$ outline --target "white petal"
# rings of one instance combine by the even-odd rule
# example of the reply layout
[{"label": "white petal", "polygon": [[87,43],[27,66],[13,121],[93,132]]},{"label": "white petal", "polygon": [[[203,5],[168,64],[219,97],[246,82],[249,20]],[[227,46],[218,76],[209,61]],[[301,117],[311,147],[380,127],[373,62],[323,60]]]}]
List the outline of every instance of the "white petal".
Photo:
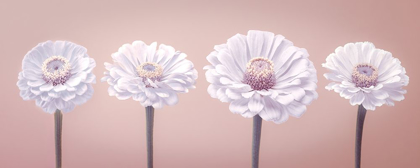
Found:
[{"label": "white petal", "polygon": [[288,94],[284,95],[279,95],[276,97],[276,101],[284,105],[288,105],[289,104],[294,100],[294,96],[291,94]]},{"label": "white petal", "polygon": [[73,99],[71,99],[71,102],[76,105],[80,105],[86,102],[87,101],[84,97],[80,96],[77,96]]},{"label": "white petal", "polygon": [[287,106],[286,105],[287,113],[294,117],[299,118],[306,112],[306,106],[303,104],[296,102],[292,102],[292,103]]},{"label": "white petal", "polygon": [[206,65],[206,67],[205,65],[203,69],[206,70],[212,69],[216,68],[212,65]]},{"label": "white petal", "polygon": [[22,73],[19,73],[19,79],[17,83],[17,87],[18,86],[20,90],[24,90],[29,88],[29,86],[27,84],[28,81],[27,80],[23,78]]},{"label": "white petal", "polygon": [[84,70],[89,67],[90,59],[86,57],[84,58],[80,58],[76,60],[74,61],[76,62],[71,62],[72,67],[71,68],[72,75],[73,74],[75,74]]},{"label": "white petal", "polygon": [[74,92],[61,92],[61,98],[65,101],[69,101],[77,96],[76,95]]},{"label": "white petal", "polygon": [[309,61],[306,59],[301,59],[294,61],[290,66],[284,73],[282,71],[280,78],[277,79],[280,81],[284,80],[292,76],[295,76],[307,70],[308,69]]},{"label": "white petal", "polygon": [[81,80],[82,79],[77,77],[74,77],[70,78],[70,79],[66,81],[66,85],[67,84],[71,86],[76,86],[80,84]]},{"label": "white petal", "polygon": [[[125,44],[118,49],[118,52],[122,55],[135,67],[139,65],[140,65],[139,57],[137,57],[137,53],[141,52],[145,52],[146,48],[147,47],[143,48],[145,46],[143,46],[136,41],[132,44]],[[143,50],[140,50],[140,48],[143,49],[145,49]],[[143,44],[145,45],[144,42]]]},{"label": "white petal", "polygon": [[247,52],[247,45],[246,36],[240,34],[236,34],[236,35],[228,39],[227,43],[228,47],[232,54],[235,59],[236,57],[237,62],[241,69],[245,69],[246,67],[247,62],[250,58],[250,57]]},{"label": "white petal", "polygon": [[287,46],[284,44],[290,44],[286,39],[285,41],[285,37],[281,35],[276,35],[274,38],[273,44],[272,48],[268,57],[268,59],[273,60],[274,60],[274,58],[279,56],[280,55],[282,51],[284,46]]},{"label": "white petal", "polygon": [[370,62],[370,60],[372,52],[374,52],[375,47],[372,43],[368,42],[365,42],[361,44],[361,49],[363,53],[362,55],[359,51],[359,63],[366,63]]},{"label": "white petal", "polygon": [[217,74],[215,70],[208,70],[207,72],[206,70],[205,76],[207,81],[212,84],[219,84],[220,82],[220,76],[218,75]]},{"label": "white petal", "polygon": [[40,91],[49,91],[53,89],[54,88],[53,84],[49,83],[50,84],[45,84],[40,87]]},{"label": "white petal", "polygon": [[181,92],[186,92],[188,90],[183,84],[175,82],[171,82],[169,83],[165,83],[173,89],[173,90]]},{"label": "white petal", "polygon": [[178,98],[177,94],[173,92],[169,92],[169,97],[165,98],[164,100],[167,105],[174,105],[178,103]]},{"label": "white petal", "polygon": [[219,88],[212,84],[211,83],[207,89],[208,94],[209,93],[212,98],[217,98],[217,91]]},{"label": "white petal", "polygon": [[217,97],[220,101],[225,102],[230,102],[231,100],[226,94],[226,88],[222,88],[218,89],[217,93]]},{"label": "white petal", "polygon": [[117,93],[114,88],[110,86],[109,88],[108,86],[108,90],[109,96],[115,96]]},{"label": "white petal", "polygon": [[48,102],[44,104],[41,106],[45,112],[52,114],[58,109],[55,104],[55,102],[51,101],[52,102]]},{"label": "white petal", "polygon": [[275,62],[274,67],[274,69],[276,73],[276,78],[279,78],[281,74],[287,70],[293,62],[294,61],[302,57],[302,53],[300,54],[296,54],[296,53],[299,49],[296,47],[292,46],[288,46],[288,47],[284,49],[285,50],[281,52],[281,55],[280,55],[275,58],[274,58],[273,62]]},{"label": "white petal", "polygon": [[41,80],[29,81],[28,80],[27,85],[31,86],[32,87],[38,87],[45,84],[46,82],[44,80],[40,79]]},{"label": "white petal", "polygon": [[335,66],[335,67],[338,71],[340,73],[346,78],[349,80],[351,79],[351,74],[353,70],[353,69],[349,67],[351,66],[346,65],[346,63],[341,60],[340,61],[340,57],[336,55],[334,55],[330,57],[332,62]]},{"label": "white petal", "polygon": [[148,88],[144,90],[146,95],[148,98],[149,99],[154,100],[158,97],[157,96],[155,92],[155,89],[150,89]]},{"label": "white petal", "polygon": [[66,113],[72,111],[73,111],[74,107],[75,109],[75,104],[74,104],[71,102],[66,102],[65,108],[62,109],[62,112]]},{"label": "white petal", "polygon": [[211,64],[211,65],[215,65],[220,64],[220,62],[217,58],[217,56],[218,52],[216,51],[214,51],[210,53],[206,58]]},{"label": "white petal", "polygon": [[318,98],[318,93],[315,91],[306,91],[305,90],[306,94],[299,102],[305,105],[310,105],[312,101]]},{"label": "white petal", "polygon": [[40,95],[42,92],[38,89],[40,88],[35,87],[31,87],[33,88],[30,88],[31,93],[35,94],[36,95]]},{"label": "white petal", "polygon": [[177,52],[176,51],[175,55],[174,55],[167,60],[169,61],[167,61],[162,64],[159,65],[162,65],[164,68],[164,73],[168,72],[168,70],[169,70],[174,66],[175,66],[179,63],[183,61],[184,61],[187,56],[185,53]]},{"label": "white petal", "polygon": [[359,105],[364,101],[365,97],[363,92],[359,92],[354,95],[353,96],[350,100],[350,104],[354,106],[355,105]]},{"label": "white petal", "polygon": [[248,110],[246,111],[240,115],[246,118],[251,118],[258,114],[259,113],[250,112],[252,111]]},{"label": "white petal", "polygon": [[242,93],[242,96],[245,98],[250,98],[254,95],[255,91],[252,91],[248,92]]},{"label": "white petal", "polygon": [[368,95],[367,96],[366,94],[365,99],[362,104],[365,109],[374,111],[376,107],[375,106],[372,102],[371,99],[373,98]]},{"label": "white petal", "polygon": [[274,34],[270,32],[269,32],[250,30],[247,35],[247,39],[250,55],[252,57],[263,57],[267,58],[274,40]]},{"label": "white petal", "polygon": [[230,89],[226,89],[226,94],[230,99],[234,99],[234,100],[242,98],[242,95],[239,93],[237,93],[233,91]]},{"label": "white petal", "polygon": [[260,90],[256,92],[263,96],[269,96],[273,93],[271,92],[276,92],[272,90],[271,91],[265,90]]},{"label": "white petal", "polygon": [[66,105],[65,101],[59,99],[55,99],[54,102],[57,109],[61,110],[65,108],[66,106]]},{"label": "white petal", "polygon": [[40,80],[44,79],[42,77],[42,73],[35,72],[34,69],[30,69],[32,70],[23,70],[22,73],[23,77],[29,80]]},{"label": "white petal", "polygon": [[152,62],[155,55],[157,44],[158,43],[154,42],[153,43],[152,42],[148,48],[147,52],[146,61],[151,62]]},{"label": "white petal", "polygon": [[261,118],[267,121],[276,121],[280,120],[281,116],[286,114],[282,114],[285,113],[282,109],[281,105],[277,102],[268,97],[264,97],[265,106],[264,110],[262,110],[259,114]]},{"label": "white petal", "polygon": [[[222,65],[228,69],[230,76],[239,77],[242,73],[243,75],[244,69],[240,69],[235,62],[237,62],[236,61],[231,54],[226,52],[228,51],[221,51],[217,56],[218,60],[222,63]],[[217,70],[217,65],[216,68]]]},{"label": "white petal", "polygon": [[[278,72],[281,67],[289,60],[293,60],[297,57],[293,57],[294,53],[297,51],[297,47],[293,47],[293,43],[290,41],[286,39],[284,39],[280,37],[281,41],[280,45],[276,48],[273,47],[272,51],[274,52],[272,56],[272,61],[276,63],[274,66],[275,66],[275,71]],[[276,41],[275,44],[273,45],[276,45]]]},{"label": "white petal", "polygon": [[389,97],[391,99],[395,101],[401,101],[405,99],[403,98],[405,98],[403,94],[407,93],[406,92],[405,90],[400,89],[397,91],[388,91]]},{"label": "white petal", "polygon": [[54,86],[54,91],[58,92],[66,90],[66,86],[61,84],[57,84],[59,85]]},{"label": "white petal", "polygon": [[228,78],[224,77],[221,77],[220,79],[220,83],[224,84],[225,85],[233,84],[234,82]]},{"label": "white petal", "polygon": [[259,94],[255,94],[251,99],[250,97],[250,100],[248,104],[248,107],[251,113],[259,113],[264,107],[263,101],[260,95]]},{"label": "white petal", "polygon": [[96,79],[95,75],[93,73],[89,73],[88,75],[87,73],[86,79],[83,81],[86,83],[95,83],[95,79]]},{"label": "white petal", "polygon": [[80,57],[86,56],[85,55],[87,51],[86,48],[83,47],[79,45],[75,44],[71,42],[65,41],[64,43],[64,47],[62,47],[62,51],[56,49],[58,49],[56,45],[55,48],[55,50],[53,55],[59,55],[64,57],[70,61],[73,59],[77,59],[75,58]]},{"label": "white petal", "polygon": [[165,66],[163,73],[165,74],[182,73],[186,73],[192,69],[194,68],[194,66],[192,62],[184,59],[185,60],[180,61],[171,67],[169,68],[170,67],[166,68]]},{"label": "white petal", "polygon": [[324,76],[327,80],[331,80],[336,82],[340,82],[344,79],[341,77],[339,77],[339,74],[333,73],[325,73]]},{"label": "white petal", "polygon": [[243,113],[248,110],[248,103],[249,99],[245,99],[246,98],[242,99],[239,99],[231,102],[229,106],[229,109],[232,113],[239,114]]},{"label": "white petal", "polygon": [[48,92],[48,96],[52,97],[53,98],[59,98],[59,93],[58,93],[53,90],[52,90]]},{"label": "white petal", "polygon": [[120,100],[124,100],[128,99],[133,95],[131,93],[127,92],[117,92],[116,97]]},{"label": "white petal", "polygon": [[75,93],[78,95],[82,95],[83,94],[87,91],[88,87],[87,84],[81,84],[77,86],[76,89]]},{"label": "white petal", "polygon": [[164,98],[169,97],[169,93],[166,91],[162,89],[156,89],[155,92],[158,96]]},{"label": "white petal", "polygon": [[298,101],[302,99],[305,95],[305,91],[301,88],[294,88],[292,92],[290,93],[293,95],[294,99]]},{"label": "white petal", "polygon": [[19,92],[20,96],[24,99],[22,100],[30,100],[31,95],[34,95],[29,91],[31,90],[22,90]]},{"label": "white petal", "polygon": [[289,117],[289,114],[287,113],[282,113],[282,114],[279,120],[274,120],[274,123],[279,124],[283,123],[287,121]]},{"label": "white petal", "polygon": [[53,98],[54,97],[50,97],[47,92],[43,92],[40,96],[42,100],[48,102],[52,100]]},{"label": "white petal", "polygon": [[345,98],[346,99],[350,99],[352,97],[354,97],[352,96],[356,94],[351,92],[350,92],[346,89],[345,89],[340,92],[340,96]]},{"label": "white petal", "polygon": [[71,86],[65,83],[64,84],[65,86],[67,91],[72,92],[76,91],[76,87]]},{"label": "white petal", "polygon": [[386,91],[382,90],[375,90],[370,93],[376,98],[379,99],[385,99],[389,97],[388,93]]},{"label": "white petal", "polygon": [[156,54],[157,56],[153,59],[156,60],[155,62],[162,64],[171,57],[175,54],[175,49],[171,46],[169,46],[161,44],[159,45],[159,49],[157,53]]},{"label": "white petal", "polygon": [[339,85],[336,83],[332,82],[328,84],[325,88],[328,90],[333,90],[333,88],[335,85]]}]

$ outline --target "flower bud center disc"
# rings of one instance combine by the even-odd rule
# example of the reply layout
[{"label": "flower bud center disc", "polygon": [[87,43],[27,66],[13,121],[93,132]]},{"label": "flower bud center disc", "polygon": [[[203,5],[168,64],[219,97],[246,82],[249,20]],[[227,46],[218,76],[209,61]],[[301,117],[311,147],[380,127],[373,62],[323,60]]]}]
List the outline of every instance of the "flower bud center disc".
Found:
[{"label": "flower bud center disc", "polygon": [[272,61],[266,58],[260,57],[255,57],[248,62],[246,66],[246,71],[244,75],[243,82],[251,86],[252,89],[257,90],[267,90],[271,88],[275,85],[275,82],[274,65]]},{"label": "flower bud center disc", "polygon": [[137,67],[137,71],[139,76],[144,78],[148,78],[152,80],[156,80],[160,78],[163,72],[163,71],[162,67],[158,64],[151,62],[145,62],[143,63]]},{"label": "flower bud center disc", "polygon": [[52,56],[45,60],[42,65],[43,78],[45,82],[50,83],[52,83],[54,87],[55,86],[59,84],[64,84],[71,76],[70,69],[71,71],[71,66],[68,60],[65,58],[61,56]]},{"label": "flower bud center disc", "polygon": [[352,82],[358,87],[365,87],[376,86],[378,77],[378,73],[377,68],[369,64],[358,64],[358,65],[354,67],[352,74]]}]

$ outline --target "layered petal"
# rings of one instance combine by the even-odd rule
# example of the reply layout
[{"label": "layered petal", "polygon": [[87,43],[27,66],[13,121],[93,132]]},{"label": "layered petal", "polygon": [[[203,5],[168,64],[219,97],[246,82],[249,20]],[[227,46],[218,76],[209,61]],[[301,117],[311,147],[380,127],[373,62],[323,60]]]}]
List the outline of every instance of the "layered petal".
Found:
[{"label": "layered petal", "polygon": [[161,108],[165,105],[175,105],[178,101],[177,93],[181,92],[185,93],[194,87],[197,77],[197,73],[192,62],[186,59],[187,54],[177,51],[173,47],[162,44],[156,49],[158,43],[154,42],[150,46],[141,41],[135,41],[131,44],[124,44],[116,53],[112,54],[113,63],[105,63],[106,72],[101,81],[109,84],[108,92],[110,96],[115,96],[121,100],[125,100],[131,98],[136,101],[139,101],[142,106],[152,106],[155,108]]},{"label": "layered petal", "polygon": [[[394,58],[390,52],[375,48],[373,44],[369,42],[358,42],[356,43],[348,43],[343,47],[339,47],[331,54],[327,57],[326,62],[322,66],[328,69],[330,72],[324,74],[324,77],[332,82],[328,84],[325,88],[329,90],[333,90],[341,95],[340,96],[350,100],[350,105],[363,105],[368,110],[374,110],[384,104],[387,104],[393,106],[395,101],[400,101],[404,99],[403,95],[407,92],[401,88],[408,85],[409,79],[406,74],[405,69],[401,66],[401,62],[396,58]],[[369,76],[376,75],[371,78],[376,82],[373,83],[369,80],[368,86],[360,86],[360,81],[354,79],[360,77],[354,75],[362,72],[370,72],[366,75]],[[367,70],[363,67],[370,67]],[[365,69],[356,69],[360,67]]]},{"label": "layered petal", "polygon": [[[93,96],[93,88],[90,84],[95,83],[95,75],[91,72],[96,65],[95,61],[87,55],[87,51],[84,47],[68,41],[48,41],[39,44],[26,54],[22,62],[22,67],[23,71],[19,74],[17,85],[21,91],[20,94],[24,100],[35,100],[37,106],[41,107],[46,113],[54,113],[57,109],[66,112],[72,111],[76,105],[81,105]],[[64,61],[68,61],[69,69],[69,73],[60,73],[61,77],[59,83],[53,83],[52,80],[45,80],[51,78],[51,77],[46,76],[46,72],[42,69],[43,67],[60,69],[65,67]],[[49,71],[54,72],[54,70],[46,69]]]},{"label": "layered petal", "polygon": [[[243,117],[249,118],[259,114],[265,121],[272,121],[279,124],[287,121],[288,116],[300,117],[306,110],[306,106],[319,96],[316,92],[317,82],[316,71],[312,62],[308,59],[309,53],[304,49],[293,46],[293,43],[280,35],[275,35],[271,32],[257,31],[250,30],[247,35],[238,34],[228,39],[226,44],[219,45],[215,46],[215,50],[208,55],[207,59],[211,64],[204,67],[207,80],[210,84],[207,90],[211,97],[216,98],[223,102],[230,102],[229,108],[231,112],[242,115]],[[266,70],[261,71],[261,67],[266,67]],[[252,76],[256,73],[261,76]],[[258,74],[259,70],[262,74]]]}]

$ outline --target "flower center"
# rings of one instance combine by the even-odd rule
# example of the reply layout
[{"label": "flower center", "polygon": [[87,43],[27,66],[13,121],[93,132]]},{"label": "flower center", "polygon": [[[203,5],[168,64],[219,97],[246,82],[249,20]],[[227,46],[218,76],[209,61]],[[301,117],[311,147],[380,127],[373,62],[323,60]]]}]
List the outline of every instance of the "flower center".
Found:
[{"label": "flower center", "polygon": [[352,75],[352,82],[358,87],[365,87],[376,86],[377,82],[378,76],[377,68],[369,64],[358,64],[358,65],[354,67]]},{"label": "flower center", "polygon": [[137,67],[137,71],[139,76],[144,78],[148,78],[154,81],[157,80],[159,80],[163,72],[163,71],[162,67],[158,64],[150,62],[146,62],[144,63],[143,63]]},{"label": "flower center", "polygon": [[274,66],[272,61],[266,58],[261,57],[257,57],[252,59],[247,63],[246,68],[246,73],[245,71],[243,82],[251,86],[252,89],[257,90],[267,90],[271,88],[275,85],[276,80],[275,82]]},{"label": "flower center", "polygon": [[55,86],[59,84],[64,84],[71,76],[70,69],[71,71],[71,65],[67,59],[61,56],[51,56],[43,62],[42,67],[43,77],[44,81],[48,83],[52,83],[54,87]]}]

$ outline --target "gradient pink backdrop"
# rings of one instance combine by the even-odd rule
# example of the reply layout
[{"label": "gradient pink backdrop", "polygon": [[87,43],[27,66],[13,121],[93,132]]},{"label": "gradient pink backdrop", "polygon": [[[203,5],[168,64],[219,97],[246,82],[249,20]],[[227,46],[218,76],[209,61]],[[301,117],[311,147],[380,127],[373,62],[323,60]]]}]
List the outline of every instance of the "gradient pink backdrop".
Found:
[{"label": "gradient pink backdrop", "polygon": [[48,40],[69,40],[84,46],[88,49],[88,54],[96,60],[97,66],[94,70],[98,83],[94,85],[95,93],[89,102],[64,115],[63,134],[63,168],[133,168],[146,166],[145,110],[139,103],[131,100],[121,101],[107,94],[108,84],[98,82],[105,69],[102,63],[111,61],[110,55],[123,44],[138,40],[168,44],[188,54],[188,59],[194,62],[199,74],[196,89],[187,94],[180,94],[178,105],[155,110],[155,168],[211,168],[250,167],[252,120],[230,113],[228,105],[210,97],[206,90],[208,86],[202,67],[208,64],[205,58],[213,49],[214,44],[225,43],[227,39],[237,33],[246,34],[249,29],[265,30],[284,35],[296,45],[307,49],[318,72],[318,98],[300,119],[291,118],[286,123],[278,125],[271,122],[263,122],[260,168],[326,168],[353,168],[354,140],[357,108],[336,93],[323,89],[328,82],[322,75],[326,70],[320,66],[334,49],[348,42],[371,41],[378,47],[389,51],[402,62],[410,79],[405,101],[397,102],[395,107],[382,106],[375,111],[368,111],[363,138],[362,166],[366,168],[420,168],[420,112],[418,107],[420,91],[419,61],[420,31],[420,1],[387,1],[383,0],[345,1],[328,0],[308,1],[274,1],[257,2],[235,1],[117,1],[111,2],[100,0],[87,2],[83,0],[63,1],[21,1],[6,2],[2,0],[0,7],[1,84],[0,141],[0,168],[48,168],[54,166],[54,140],[53,115],[45,113],[31,101],[23,101],[16,85],[18,73],[21,69],[21,61],[26,52],[39,43]]}]

